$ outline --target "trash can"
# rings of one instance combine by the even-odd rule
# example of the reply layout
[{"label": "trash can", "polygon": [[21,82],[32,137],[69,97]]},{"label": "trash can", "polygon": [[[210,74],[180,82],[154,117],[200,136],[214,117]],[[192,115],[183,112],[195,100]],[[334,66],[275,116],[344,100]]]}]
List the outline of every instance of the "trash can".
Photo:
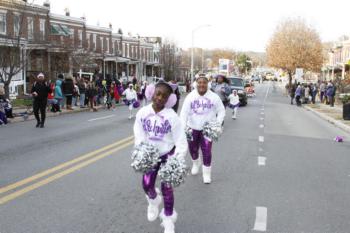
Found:
[{"label": "trash can", "polygon": [[346,103],[348,104],[343,104],[343,119],[346,120],[350,120],[350,103]]}]

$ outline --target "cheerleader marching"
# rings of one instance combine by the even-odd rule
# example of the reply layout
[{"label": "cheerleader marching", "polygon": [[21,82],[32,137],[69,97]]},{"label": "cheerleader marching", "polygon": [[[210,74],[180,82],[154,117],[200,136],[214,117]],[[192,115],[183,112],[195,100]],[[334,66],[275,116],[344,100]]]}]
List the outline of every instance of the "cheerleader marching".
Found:
[{"label": "cheerleader marching", "polygon": [[[213,143],[217,141],[222,132],[222,127],[225,116],[225,107],[221,98],[209,88],[209,78],[204,75],[199,75],[196,79],[196,87],[186,96],[179,117],[173,108],[178,102],[178,97],[174,92],[174,85],[161,81],[154,85],[144,83],[144,87],[141,89],[144,97],[144,103],[151,102],[141,108],[136,115],[134,126],[135,149],[132,155],[132,166],[136,172],[142,173],[142,187],[146,195],[147,207],[147,218],[150,222],[154,221],[159,217],[165,233],[175,233],[175,224],[178,215],[174,207],[174,188],[184,182],[187,169],[184,159],[188,150],[192,160],[190,172],[194,177],[202,171],[202,182],[209,185],[212,181],[213,157],[212,149]],[[236,119],[239,105],[238,91],[234,90],[228,97],[228,106],[232,111],[232,119]],[[124,93],[129,105],[130,115],[129,120],[132,116],[133,102],[137,96],[131,84]],[[157,176],[160,180],[160,189],[156,187]],[[163,203],[163,210],[159,209]],[[198,156],[201,150],[202,157]]]}]

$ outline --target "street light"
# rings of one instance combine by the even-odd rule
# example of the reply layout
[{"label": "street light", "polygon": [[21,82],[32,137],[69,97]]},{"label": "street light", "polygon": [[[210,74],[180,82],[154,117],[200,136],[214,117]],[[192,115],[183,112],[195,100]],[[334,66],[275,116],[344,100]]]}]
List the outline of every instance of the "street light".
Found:
[{"label": "street light", "polygon": [[193,72],[194,68],[193,65],[194,67],[194,33],[198,30],[204,27],[209,27],[212,25],[207,24],[205,25],[201,25],[192,30],[192,35],[191,40],[192,38],[191,56],[191,83],[195,82],[194,81],[194,76]]}]

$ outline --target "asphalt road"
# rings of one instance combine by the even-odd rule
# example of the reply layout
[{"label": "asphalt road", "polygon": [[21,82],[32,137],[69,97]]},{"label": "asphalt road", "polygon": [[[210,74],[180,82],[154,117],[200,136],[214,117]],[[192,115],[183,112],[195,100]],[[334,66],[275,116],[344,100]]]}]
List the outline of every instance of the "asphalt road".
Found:
[{"label": "asphalt road", "polygon": [[[176,225],[177,232],[219,233],[248,232],[350,232],[350,136],[305,110],[289,104],[289,99],[284,97],[281,90],[268,83],[256,86],[257,96],[250,99],[247,107],[240,108],[237,121],[232,120],[228,109],[226,118],[224,134],[214,146],[212,184],[204,186],[200,176],[188,176],[185,184],[175,190],[175,207],[179,215]],[[48,118],[45,129],[36,129],[33,122],[23,122],[0,128],[0,233],[36,232],[123,232],[127,233],[148,232],[162,232],[159,220],[149,223],[146,218],[147,204],[141,186],[141,176],[130,169],[130,153],[132,149],[132,138],[120,141],[131,136],[133,121],[128,120],[127,107],[121,107],[114,111],[87,112]],[[332,138],[339,135],[345,136],[345,143],[335,143]]]}]

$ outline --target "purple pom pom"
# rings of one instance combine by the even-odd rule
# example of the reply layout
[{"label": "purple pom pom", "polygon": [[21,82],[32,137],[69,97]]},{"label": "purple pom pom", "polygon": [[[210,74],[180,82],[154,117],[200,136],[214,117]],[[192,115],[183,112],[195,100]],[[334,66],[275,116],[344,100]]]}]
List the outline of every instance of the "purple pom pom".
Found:
[{"label": "purple pom pom", "polygon": [[136,108],[140,107],[140,102],[136,100],[136,101],[133,102],[133,107]]},{"label": "purple pom pom", "polygon": [[175,94],[171,94],[168,99],[166,104],[165,105],[166,108],[172,108],[174,105],[175,107],[175,105],[177,101],[177,96]]},{"label": "purple pom pom", "polygon": [[152,100],[155,90],[155,85],[151,84],[147,86],[145,92],[145,96],[148,101]]}]

